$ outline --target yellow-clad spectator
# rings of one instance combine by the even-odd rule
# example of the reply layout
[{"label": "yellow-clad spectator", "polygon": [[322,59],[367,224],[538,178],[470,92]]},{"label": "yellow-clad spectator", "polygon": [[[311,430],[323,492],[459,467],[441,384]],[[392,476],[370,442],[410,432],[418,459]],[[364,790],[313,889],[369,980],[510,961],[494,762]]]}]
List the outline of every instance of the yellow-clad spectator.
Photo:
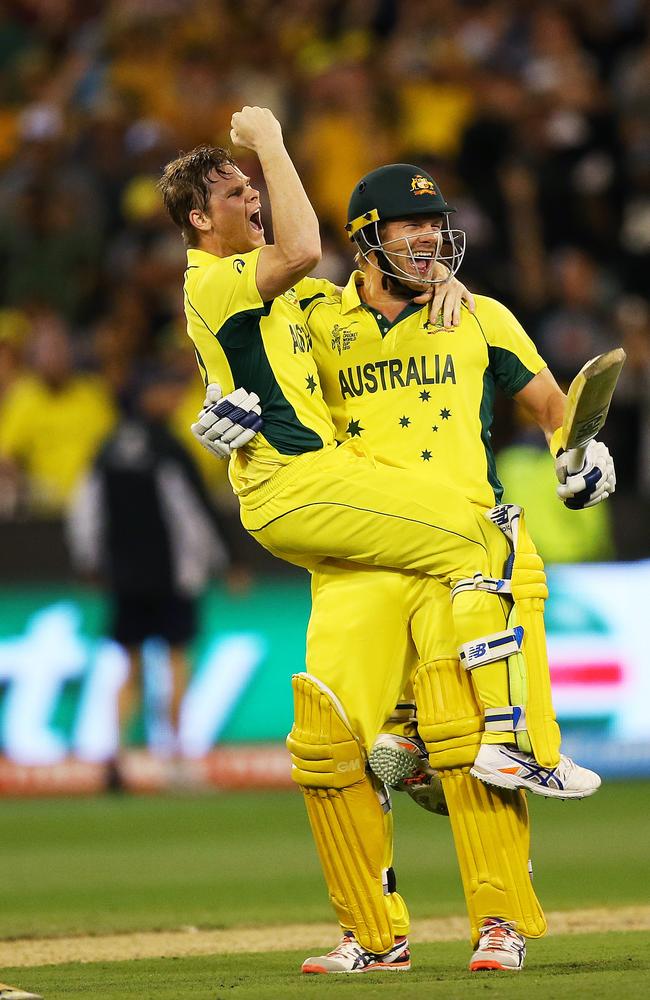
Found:
[{"label": "yellow-clad spectator", "polygon": [[462,134],[473,113],[474,99],[471,89],[461,82],[425,78],[405,81],[399,88],[397,96],[400,115],[399,130],[399,148],[403,151],[417,150],[425,154],[445,158],[457,155]]},{"label": "yellow-clad spectator", "polygon": [[25,342],[30,326],[29,319],[24,312],[14,309],[0,309],[0,402],[5,397],[11,386],[22,374]]},{"label": "yellow-clad spectator", "polygon": [[360,62],[333,65],[310,79],[307,93],[310,99],[310,109],[296,138],[301,168],[309,179],[309,191],[321,223],[328,223],[338,232],[342,232],[346,220],[344,202],[340,192],[352,189],[357,180],[385,158],[390,148],[387,133],[375,113],[372,97],[372,84],[368,69]]},{"label": "yellow-clad spectator", "polygon": [[399,155],[405,155],[415,150],[421,154],[449,160],[457,155],[465,127],[473,116],[475,99],[475,81],[472,66],[457,41],[444,32],[432,31],[428,33],[412,23],[404,36],[394,38],[388,57],[389,69],[394,81],[397,114],[396,129]]},{"label": "yellow-clad spectator", "polygon": [[65,321],[57,314],[48,312],[36,317],[30,340],[30,372],[17,379],[7,393],[0,408],[0,460],[3,476],[0,488],[9,491],[18,484],[17,494],[24,492],[28,510],[45,517],[61,513],[82,475],[86,472],[100,445],[115,423],[116,415],[111,397],[101,376],[74,373],[72,347]]}]

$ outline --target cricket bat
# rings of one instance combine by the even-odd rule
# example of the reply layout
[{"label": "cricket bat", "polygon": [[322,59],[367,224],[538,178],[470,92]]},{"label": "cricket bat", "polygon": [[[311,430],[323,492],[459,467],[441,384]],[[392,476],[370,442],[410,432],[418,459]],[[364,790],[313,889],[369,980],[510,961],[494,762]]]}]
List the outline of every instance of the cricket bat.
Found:
[{"label": "cricket bat", "polygon": [[587,445],[597,435],[604,425],[617,381],[626,357],[625,351],[621,348],[617,348],[594,358],[585,364],[570,385],[567,395],[567,404],[562,428],[561,445],[564,449],[574,451],[567,471],[571,474],[581,470]]}]

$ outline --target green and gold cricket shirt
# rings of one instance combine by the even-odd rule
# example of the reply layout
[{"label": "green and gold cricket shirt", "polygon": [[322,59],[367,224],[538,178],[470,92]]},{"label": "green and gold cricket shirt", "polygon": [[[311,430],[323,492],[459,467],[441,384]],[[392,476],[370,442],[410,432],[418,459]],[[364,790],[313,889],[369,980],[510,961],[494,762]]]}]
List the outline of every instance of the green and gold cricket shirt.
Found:
[{"label": "green and gold cricket shirt", "polygon": [[320,289],[333,289],[330,283],[307,278],[270,302],[262,302],[256,283],[256,266],[261,248],[224,259],[199,249],[189,249],[184,286],[184,301],[189,335],[194,344],[198,363],[206,383],[219,382],[225,395],[240,386],[259,395],[264,423],[263,430],[246,446],[237,450],[231,459],[229,473],[235,493],[242,494],[259,485],[298,455],[332,445],[335,440],[334,426],[322,394],[309,332],[300,305],[300,295],[310,297]]},{"label": "green and gold cricket shirt", "polygon": [[501,500],[503,489],[497,477],[490,430],[497,386],[512,397],[547,365],[519,323],[505,306],[486,296],[476,296],[476,314],[463,308],[460,324],[448,332],[429,322],[429,307],[408,304],[393,323],[360,300],[358,286],[363,280],[363,272],[356,271],[341,293],[330,286],[304,305],[325,400],[334,419],[338,440],[357,436],[376,459],[396,467],[431,469],[433,490],[437,481],[452,487],[486,508]]}]

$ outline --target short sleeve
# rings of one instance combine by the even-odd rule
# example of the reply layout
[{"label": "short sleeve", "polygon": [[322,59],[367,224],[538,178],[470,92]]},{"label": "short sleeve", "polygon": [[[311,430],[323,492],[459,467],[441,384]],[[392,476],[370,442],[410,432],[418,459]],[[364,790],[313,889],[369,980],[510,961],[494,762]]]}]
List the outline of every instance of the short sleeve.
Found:
[{"label": "short sleeve", "polygon": [[189,294],[193,305],[201,314],[210,329],[216,332],[226,320],[237,314],[259,309],[264,305],[257,287],[256,278],[257,263],[262,247],[246,253],[223,258],[216,258],[207,267],[202,265],[200,274]]},{"label": "short sleeve", "polygon": [[298,281],[294,287],[300,306],[303,310],[307,309],[311,304],[323,298],[333,296],[340,292],[340,288],[327,279],[321,278],[306,277]]},{"label": "short sleeve", "polygon": [[508,396],[513,396],[524,388],[534,376],[548,366],[537,350],[533,342],[514,315],[502,304],[491,298],[478,296],[476,316],[487,342],[489,358],[489,368],[492,373],[496,383]]}]

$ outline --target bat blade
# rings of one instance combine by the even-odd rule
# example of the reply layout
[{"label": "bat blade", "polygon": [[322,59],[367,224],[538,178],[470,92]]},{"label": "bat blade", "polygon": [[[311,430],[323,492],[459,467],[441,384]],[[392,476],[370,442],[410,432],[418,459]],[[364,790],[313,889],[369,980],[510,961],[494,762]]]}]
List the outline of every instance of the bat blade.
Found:
[{"label": "bat blade", "polygon": [[604,425],[617,381],[626,357],[625,350],[618,348],[598,356],[585,364],[570,385],[567,396],[567,403],[562,430],[561,442],[564,449],[583,449],[597,435]]}]

